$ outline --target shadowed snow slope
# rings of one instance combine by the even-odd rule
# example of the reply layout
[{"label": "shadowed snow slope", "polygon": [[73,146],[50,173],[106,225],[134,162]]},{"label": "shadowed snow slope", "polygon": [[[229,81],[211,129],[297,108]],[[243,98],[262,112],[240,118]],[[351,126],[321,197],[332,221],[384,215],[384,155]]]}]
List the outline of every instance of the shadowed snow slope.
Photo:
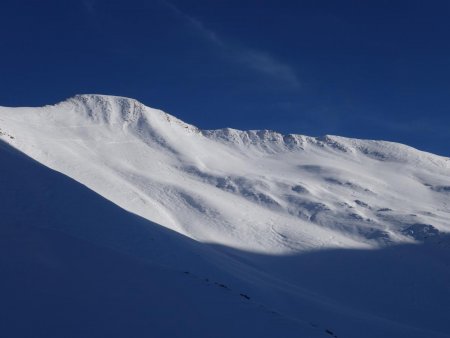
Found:
[{"label": "shadowed snow slope", "polygon": [[[146,336],[153,328],[155,336],[300,337],[450,337],[450,262],[449,234],[450,230],[450,159],[423,152],[397,143],[349,139],[333,136],[316,138],[298,135],[282,135],[273,131],[200,130],[158,110],[151,109],[132,99],[95,95],[80,95],[56,105],[39,108],[0,108],[1,181],[2,260],[9,277],[3,281],[2,291],[13,290],[6,298],[10,308],[2,307],[9,329],[26,336],[26,329],[20,326],[21,317],[32,326],[59,337],[66,327],[69,336],[97,337],[110,332],[122,337],[130,326],[130,336]],[[21,155],[13,147],[44,165],[70,177],[65,177]],[[39,303],[49,314],[45,314],[32,307]],[[91,307],[92,312],[82,313],[83,306]],[[28,299],[34,299],[33,306],[27,306]],[[105,321],[113,321],[114,325],[106,327]]]},{"label": "shadowed snow slope", "polygon": [[[207,251],[191,240],[127,212],[72,180],[46,168],[1,144],[0,150],[1,216],[0,239],[0,266],[2,273],[0,284],[0,331],[2,337],[236,337],[242,336],[275,337],[280,331],[284,337],[311,336],[319,335],[319,330],[286,318],[240,296],[239,291],[220,288],[223,279],[214,266],[203,259]],[[199,276],[198,271],[208,271],[209,283]]]}]

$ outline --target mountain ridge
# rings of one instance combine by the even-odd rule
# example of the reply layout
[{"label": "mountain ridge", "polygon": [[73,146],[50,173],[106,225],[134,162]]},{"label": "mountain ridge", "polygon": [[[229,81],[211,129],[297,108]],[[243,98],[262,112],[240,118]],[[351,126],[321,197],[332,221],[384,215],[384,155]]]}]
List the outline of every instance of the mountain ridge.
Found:
[{"label": "mountain ridge", "polygon": [[107,124],[121,123],[128,124],[145,117],[145,113],[150,113],[166,120],[185,129],[189,132],[201,135],[215,140],[244,145],[254,145],[260,143],[274,143],[289,150],[302,149],[304,145],[315,145],[321,147],[327,146],[345,152],[352,152],[356,151],[377,156],[377,152],[371,148],[390,148],[393,152],[405,150],[415,151],[442,158],[446,161],[450,161],[449,157],[438,155],[417,149],[408,145],[390,141],[350,138],[335,135],[309,136],[298,134],[284,134],[270,129],[252,130],[241,130],[227,127],[216,129],[201,129],[191,124],[185,122],[161,110],[148,107],[139,101],[128,97],[99,94],[79,94],[52,105],[48,105],[41,107],[0,107],[0,109],[29,109],[50,108],[54,109],[67,108],[78,109],[86,114],[85,118],[89,118],[96,122],[103,122]]},{"label": "mountain ridge", "polygon": [[[174,212],[168,200],[175,198],[204,222],[205,211],[210,210],[209,220],[221,213],[220,201],[231,194],[245,200],[258,207],[263,214],[267,209],[270,214],[282,212],[292,220],[283,222],[301,222],[306,229],[312,224],[325,225],[334,232],[333,220],[343,207],[349,208],[345,223],[366,222],[375,222],[379,239],[400,235],[380,230],[382,224],[389,224],[388,216],[374,210],[388,209],[372,186],[379,187],[391,175],[393,184],[403,192],[395,198],[398,204],[411,184],[422,193],[444,195],[450,185],[446,177],[450,168],[450,159],[420,151],[404,145],[389,142],[351,139],[335,136],[311,137],[300,135],[285,135],[272,131],[241,131],[228,128],[215,130],[201,130],[159,110],[150,108],[133,99],[101,95],[79,95],[57,104],[40,108],[0,108],[0,129],[8,143],[72,177],[78,177],[81,169],[91,171],[85,178],[95,186],[95,177],[103,181],[96,172],[101,166],[117,181],[123,181],[123,187],[135,198],[152,201],[159,207],[148,208],[143,205],[137,210],[115,192],[112,200],[119,199],[119,204],[140,215],[188,234]],[[167,199],[156,196],[149,190],[143,193],[141,183],[133,182],[130,191],[129,180],[145,179],[161,195],[167,195]],[[210,193],[223,195],[213,207],[207,197],[198,195],[205,185],[214,189]],[[355,195],[351,200],[334,195],[338,192]],[[271,167],[288,175],[288,180],[271,171]],[[94,162],[94,167],[80,165],[79,160]],[[413,223],[430,224],[422,212],[422,221]],[[295,182],[295,176],[305,177],[307,181]],[[229,229],[234,229],[225,216],[223,220]],[[147,158],[136,159],[134,154],[146,154]],[[378,207],[371,206],[370,199],[375,200]],[[403,187],[393,182],[405,181]],[[70,157],[66,152],[76,154],[75,158]],[[370,167],[372,171],[367,178],[366,172]],[[428,178],[428,172],[433,172],[432,179]],[[117,152],[118,157],[107,155]],[[292,193],[285,194],[288,186]],[[105,181],[108,191],[111,184]],[[61,155],[52,155],[56,150]],[[191,185],[198,186],[193,191]],[[146,174],[146,165],[150,170]],[[318,228],[310,231],[322,231]],[[385,175],[381,180],[379,174]]]},{"label": "mountain ridge", "polygon": [[[298,135],[293,140],[287,135],[266,131],[238,131],[231,129],[203,131],[161,111],[149,108],[134,100],[107,96],[81,95],[58,104],[39,108],[0,108],[0,156],[6,160],[0,167],[0,177],[6,190],[0,190],[5,209],[0,211],[9,226],[19,221],[31,227],[48,227],[87,241],[95,246],[104,246],[150,264],[162,264],[177,272],[167,289],[160,282],[155,293],[167,295],[187,276],[196,281],[185,291],[202,299],[202,287],[216,287],[224,294],[213,293],[217,302],[228,305],[225,312],[232,321],[233,305],[242,310],[250,304],[295,323],[315,337],[338,335],[348,337],[447,337],[450,330],[444,318],[450,316],[445,298],[450,292],[448,285],[450,248],[450,159],[417,150],[407,146],[381,141],[368,141],[329,136],[318,138]],[[9,146],[41,164],[39,171],[14,157],[8,160]],[[66,188],[54,191],[61,179],[50,168],[72,183]],[[201,304],[204,314],[214,310],[214,304],[207,301]],[[254,320],[266,316],[252,310],[246,314]],[[98,196],[109,204],[107,208],[97,209]],[[138,232],[133,219],[141,219]],[[204,323],[192,323],[199,331]],[[70,246],[84,245],[77,241]],[[189,333],[177,333],[183,338]]]}]

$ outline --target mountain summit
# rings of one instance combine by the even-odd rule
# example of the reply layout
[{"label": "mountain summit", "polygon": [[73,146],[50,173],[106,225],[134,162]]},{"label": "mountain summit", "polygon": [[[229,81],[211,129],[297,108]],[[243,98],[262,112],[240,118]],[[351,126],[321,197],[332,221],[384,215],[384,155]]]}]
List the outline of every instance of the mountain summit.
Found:
[{"label": "mountain summit", "polygon": [[[14,205],[9,199],[8,223],[54,230],[139,261],[173,271],[181,271],[193,278],[191,292],[196,295],[212,284],[231,293],[239,289],[238,298],[248,303],[232,305],[223,294],[224,310],[228,315],[251,304],[251,310],[242,315],[257,320],[273,312],[278,318],[266,319],[276,327],[285,327],[282,336],[296,336],[296,329],[310,337],[402,337],[446,337],[450,334],[448,300],[450,296],[448,259],[450,255],[450,159],[391,142],[350,139],[336,136],[312,137],[300,135],[285,135],[269,130],[243,131],[232,129],[202,130],[161,111],[150,108],[133,99],[101,95],[78,95],[58,104],[37,108],[0,108],[0,135],[2,155],[8,163],[16,163],[17,171],[11,166],[0,173],[19,197],[39,193],[40,207],[24,206],[18,199]],[[18,154],[11,155],[12,147],[50,169],[69,177],[66,188],[53,192],[53,183],[59,175],[41,177],[43,168],[30,170],[42,184],[18,177],[19,167],[28,166]],[[99,217],[86,201],[103,197],[108,205]],[[59,198],[71,200],[79,193],[72,185],[80,185],[90,197],[73,203],[61,203]],[[67,217],[50,217],[44,213],[64,214],[78,209],[79,222],[68,221]],[[161,291],[168,292],[179,283],[178,279]],[[242,331],[242,336],[251,336],[251,328]],[[205,314],[211,304],[201,302]],[[239,336],[238,331],[227,331],[228,335]],[[55,211],[48,207],[52,203],[59,206]],[[115,216],[118,210],[130,216]],[[189,337],[181,334],[171,331],[172,336]],[[199,336],[214,336],[209,330]],[[164,288],[164,283],[158,283],[153,288]],[[17,189],[30,193],[20,195]],[[175,317],[183,315],[175,309]],[[208,324],[195,322],[196,327]]]}]

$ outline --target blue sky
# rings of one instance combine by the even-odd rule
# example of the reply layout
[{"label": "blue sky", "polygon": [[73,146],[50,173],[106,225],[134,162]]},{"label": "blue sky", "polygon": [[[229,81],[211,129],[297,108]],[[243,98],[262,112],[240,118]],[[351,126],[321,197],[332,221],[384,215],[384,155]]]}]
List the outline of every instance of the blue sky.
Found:
[{"label": "blue sky", "polygon": [[99,93],[133,97],[152,107],[160,108],[188,122],[203,128],[273,129],[285,133],[299,133],[313,136],[332,134],[351,137],[389,140],[408,144],[420,149],[450,156],[450,1],[361,1],[189,0],[120,1],[116,0],[44,1],[2,0],[0,7],[0,106],[38,106],[57,102],[78,93]]}]

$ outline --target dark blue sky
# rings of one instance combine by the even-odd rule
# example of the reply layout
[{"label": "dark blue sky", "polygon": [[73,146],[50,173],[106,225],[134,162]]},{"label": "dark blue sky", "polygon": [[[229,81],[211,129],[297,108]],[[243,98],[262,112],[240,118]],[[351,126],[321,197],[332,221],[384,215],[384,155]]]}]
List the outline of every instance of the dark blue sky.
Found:
[{"label": "dark blue sky", "polygon": [[0,106],[38,106],[57,102],[78,93],[99,93],[133,97],[152,107],[160,108],[188,122],[203,128],[275,129],[282,132],[312,135],[334,134],[351,137],[392,140],[450,157],[450,1],[361,1],[191,0],[120,1],[116,0],[42,1],[2,0],[0,6]]}]

